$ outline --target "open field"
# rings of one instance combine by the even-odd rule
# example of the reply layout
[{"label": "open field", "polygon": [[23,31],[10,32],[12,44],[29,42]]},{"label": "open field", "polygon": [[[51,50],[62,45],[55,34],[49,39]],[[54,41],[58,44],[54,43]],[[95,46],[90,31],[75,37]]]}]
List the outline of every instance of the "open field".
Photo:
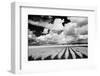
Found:
[{"label": "open field", "polygon": [[53,60],[57,59],[55,60],[62,59],[81,59],[88,58],[88,48],[87,44],[81,45],[83,44],[79,45],[62,45],[59,47],[60,46],[56,46],[52,47],[54,46],[48,47],[50,46],[42,47],[43,46],[39,47],[29,46],[28,51],[28,57],[29,55],[28,59],[29,61],[38,60]]}]

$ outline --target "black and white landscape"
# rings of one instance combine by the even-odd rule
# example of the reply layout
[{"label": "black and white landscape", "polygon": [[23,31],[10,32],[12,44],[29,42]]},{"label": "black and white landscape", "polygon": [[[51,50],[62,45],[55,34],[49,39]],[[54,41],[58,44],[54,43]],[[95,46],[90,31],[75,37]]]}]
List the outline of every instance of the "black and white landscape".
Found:
[{"label": "black and white landscape", "polygon": [[43,15],[28,15],[28,61],[41,60],[52,60],[57,59],[55,60],[62,59],[81,59],[88,58],[88,19],[87,17],[73,16],[59,16]]}]

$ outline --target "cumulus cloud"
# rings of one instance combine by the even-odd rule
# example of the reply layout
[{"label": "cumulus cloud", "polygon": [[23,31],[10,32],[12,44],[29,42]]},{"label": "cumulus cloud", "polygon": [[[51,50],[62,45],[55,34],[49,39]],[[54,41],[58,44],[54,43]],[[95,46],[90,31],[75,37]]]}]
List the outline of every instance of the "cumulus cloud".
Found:
[{"label": "cumulus cloud", "polygon": [[64,20],[60,19],[61,18],[57,18],[55,19],[53,24],[48,24],[46,25],[44,30],[43,33],[47,33],[49,28],[50,30],[49,34],[38,37],[37,39],[44,41],[51,42],[59,42],[59,39],[61,42],[63,38],[64,39],[63,37],[62,39],[63,35],[62,36],[62,37],[60,35],[58,35],[57,31],[63,30],[63,28],[64,28],[62,24]]},{"label": "cumulus cloud", "polygon": [[68,36],[80,39],[87,39],[88,37],[88,18],[86,17],[68,17],[68,18],[71,22],[67,24],[65,24],[64,31],[65,35]]},{"label": "cumulus cloud", "polygon": [[76,23],[77,25],[76,31],[80,33],[80,34],[84,32],[88,32],[88,18],[86,17],[77,17],[73,16],[75,17],[68,17],[68,18],[72,23]]},{"label": "cumulus cloud", "polygon": [[81,27],[77,27],[75,30],[78,35],[84,35],[88,34],[88,25],[85,25]]},{"label": "cumulus cloud", "polygon": [[74,23],[70,22],[71,23],[65,24],[64,29],[64,34],[67,35],[75,35],[75,29],[77,25],[78,24]]},{"label": "cumulus cloud", "polygon": [[45,34],[49,33],[48,32],[48,29],[46,28],[45,27],[42,33]]},{"label": "cumulus cloud", "polygon": [[[34,25],[45,27],[44,31],[42,32],[47,35],[42,35],[36,38],[39,40],[47,42],[54,42],[61,43],[65,43],[77,40],[78,38],[81,39],[87,39],[88,37],[88,18],[86,17],[68,17],[68,18],[71,22],[64,24],[64,26],[61,24],[65,21],[63,19],[57,18],[55,19],[53,24],[46,22],[40,22],[30,21],[28,22]],[[59,34],[57,33],[59,31],[63,31]],[[50,31],[48,35],[48,28]],[[56,32],[53,31],[57,31],[57,32]]]},{"label": "cumulus cloud", "polygon": [[54,21],[54,23],[52,29],[53,30],[63,30],[63,28],[64,28],[62,24],[62,23],[65,21],[59,18],[56,18]]},{"label": "cumulus cloud", "polygon": [[69,19],[69,20],[74,23],[77,23],[78,27],[79,26],[87,25],[88,23],[88,18],[86,17],[74,17],[76,16],[72,17],[72,16],[67,18]]}]

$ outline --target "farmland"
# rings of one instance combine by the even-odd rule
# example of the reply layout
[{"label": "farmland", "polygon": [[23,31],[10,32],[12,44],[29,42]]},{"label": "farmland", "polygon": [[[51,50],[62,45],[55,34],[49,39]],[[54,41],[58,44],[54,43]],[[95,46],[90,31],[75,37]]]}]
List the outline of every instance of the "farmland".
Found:
[{"label": "farmland", "polygon": [[28,57],[29,55],[28,60],[31,61],[36,60],[34,61],[41,60],[52,60],[67,59],[84,59],[88,58],[88,45],[86,44],[81,44],[75,45],[77,44],[73,45],[63,45],[59,46],[61,45],[57,46],[42,46],[38,47],[37,45],[37,47],[33,46],[29,46],[28,49]]}]

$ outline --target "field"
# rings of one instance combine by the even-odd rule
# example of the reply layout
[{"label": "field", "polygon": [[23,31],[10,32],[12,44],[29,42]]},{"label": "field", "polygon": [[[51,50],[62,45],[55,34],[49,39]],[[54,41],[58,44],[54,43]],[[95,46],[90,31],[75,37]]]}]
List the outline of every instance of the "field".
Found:
[{"label": "field", "polygon": [[29,61],[38,60],[53,60],[57,59],[55,60],[62,59],[81,59],[88,58],[88,48],[87,44],[81,44],[79,45],[69,45],[55,46],[54,47],[46,46],[45,47],[41,46],[39,47],[29,46],[28,51],[28,57],[29,55],[28,59]]}]

